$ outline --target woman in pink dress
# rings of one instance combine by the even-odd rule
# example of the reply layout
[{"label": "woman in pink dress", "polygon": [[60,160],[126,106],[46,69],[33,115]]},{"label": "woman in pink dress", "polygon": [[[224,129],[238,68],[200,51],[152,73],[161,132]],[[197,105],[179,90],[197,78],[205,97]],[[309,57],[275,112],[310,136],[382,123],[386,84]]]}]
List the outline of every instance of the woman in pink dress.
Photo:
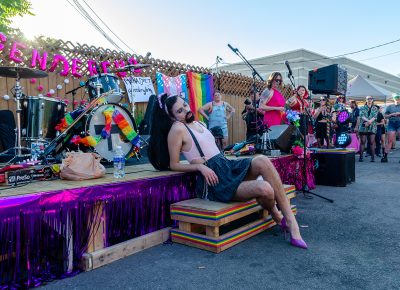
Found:
[{"label": "woman in pink dress", "polygon": [[264,125],[270,127],[276,125],[280,125],[282,122],[282,118],[284,110],[285,103],[285,99],[280,91],[282,83],[282,75],[278,72],[273,72],[269,77],[267,83],[267,89],[264,90],[261,95],[261,99],[259,108],[265,112],[263,121]]}]

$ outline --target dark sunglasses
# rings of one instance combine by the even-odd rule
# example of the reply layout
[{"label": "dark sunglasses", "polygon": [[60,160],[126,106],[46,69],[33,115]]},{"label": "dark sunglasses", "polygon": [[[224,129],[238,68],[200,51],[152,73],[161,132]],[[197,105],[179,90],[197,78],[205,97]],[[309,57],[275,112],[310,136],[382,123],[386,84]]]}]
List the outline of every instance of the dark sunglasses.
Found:
[{"label": "dark sunglasses", "polygon": [[375,100],[372,98],[366,98],[367,102],[369,100]]},{"label": "dark sunglasses", "polygon": [[338,99],[344,99],[344,97],[338,97]]},{"label": "dark sunglasses", "polygon": [[282,79],[274,79],[275,83],[276,82],[282,83]]}]

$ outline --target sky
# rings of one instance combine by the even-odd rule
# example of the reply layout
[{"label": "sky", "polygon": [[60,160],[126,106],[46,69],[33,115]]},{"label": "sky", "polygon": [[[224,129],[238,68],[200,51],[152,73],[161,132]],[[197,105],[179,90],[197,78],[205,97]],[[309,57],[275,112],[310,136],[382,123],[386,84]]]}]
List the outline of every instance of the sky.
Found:
[{"label": "sky", "polygon": [[[141,55],[151,52],[152,57],[187,64],[208,67],[215,65],[217,56],[221,57],[225,63],[235,63],[241,60],[227,47],[228,43],[237,48],[249,60],[302,48],[330,57],[361,50],[394,41],[394,43],[360,53],[347,56],[352,59],[380,70],[396,75],[400,74],[400,1],[394,0],[371,1],[367,0],[337,0],[333,1],[313,0],[258,1],[254,0],[223,0],[181,1],[176,0],[162,1],[115,0],[111,1],[97,0],[74,0],[79,2],[115,41],[128,52],[134,52]],[[34,16],[14,17],[13,26],[21,29],[28,38],[40,35],[86,44],[110,48],[115,48],[72,7],[73,0],[32,0]],[[88,7],[85,2],[117,36],[125,42],[129,47],[124,46],[100,21]]]}]

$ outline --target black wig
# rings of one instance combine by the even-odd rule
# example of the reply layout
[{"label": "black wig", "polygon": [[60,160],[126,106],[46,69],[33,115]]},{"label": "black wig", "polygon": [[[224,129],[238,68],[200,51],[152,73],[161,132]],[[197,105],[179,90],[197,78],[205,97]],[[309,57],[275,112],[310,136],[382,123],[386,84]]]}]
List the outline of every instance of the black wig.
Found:
[{"label": "black wig", "polygon": [[163,94],[153,104],[151,120],[150,136],[148,150],[148,155],[150,163],[158,170],[170,170],[170,159],[169,155],[167,137],[168,139],[168,134],[174,122],[172,118],[172,107],[177,100],[178,96],[168,96],[167,94]]}]

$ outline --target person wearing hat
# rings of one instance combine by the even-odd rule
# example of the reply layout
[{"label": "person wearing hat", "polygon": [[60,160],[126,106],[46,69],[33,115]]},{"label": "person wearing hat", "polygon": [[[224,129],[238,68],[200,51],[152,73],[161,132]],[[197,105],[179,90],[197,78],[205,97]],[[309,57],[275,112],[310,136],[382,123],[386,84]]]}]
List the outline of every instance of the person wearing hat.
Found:
[{"label": "person wearing hat", "polygon": [[381,162],[388,162],[388,153],[392,147],[393,142],[395,142],[396,138],[396,133],[400,131],[400,94],[396,93],[398,94],[393,94],[393,99],[395,104],[389,105],[386,109],[385,114],[385,118],[388,119],[388,126],[387,130],[388,138],[388,142],[386,146],[383,158],[382,157]]}]

